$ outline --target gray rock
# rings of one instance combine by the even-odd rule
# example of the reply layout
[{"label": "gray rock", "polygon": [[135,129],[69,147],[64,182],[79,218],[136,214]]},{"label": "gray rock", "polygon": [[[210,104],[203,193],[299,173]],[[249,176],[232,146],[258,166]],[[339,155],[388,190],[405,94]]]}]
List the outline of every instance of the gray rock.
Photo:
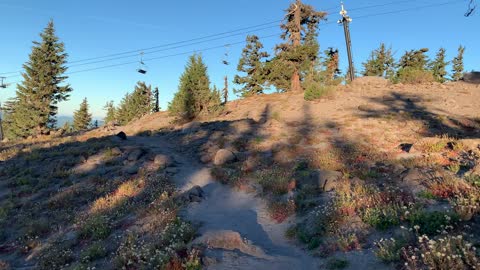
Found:
[{"label": "gray rock", "polygon": [[117,156],[122,154],[122,151],[119,149],[121,148],[115,147],[111,149],[111,152],[112,154]]},{"label": "gray rock", "polygon": [[469,73],[465,73],[462,79],[464,81],[470,83],[476,84],[480,84],[480,72],[467,72]]},{"label": "gray rock", "polygon": [[340,180],[344,177],[342,172],[325,170],[316,170],[309,173],[310,174],[304,175],[299,177],[299,183],[302,187],[302,185],[310,185],[327,192],[335,189],[338,182]]},{"label": "gray rock", "polygon": [[139,166],[135,165],[128,167],[126,171],[127,173],[132,175],[137,174],[139,170]]},{"label": "gray rock", "polygon": [[195,186],[188,191],[189,195],[191,195],[199,197],[203,197],[204,193],[204,192],[201,187],[197,185],[198,186]]},{"label": "gray rock", "polygon": [[230,163],[236,160],[236,156],[235,155],[232,151],[225,149],[219,149],[215,155],[214,160],[214,165],[220,166],[225,164]]},{"label": "gray rock", "polygon": [[172,165],[173,163],[172,159],[169,156],[161,154],[159,154],[155,156],[153,161],[155,165],[159,166],[159,168],[163,169]]},{"label": "gray rock", "polygon": [[136,149],[131,152],[130,153],[128,156],[128,161],[135,161],[139,160],[141,156],[145,153],[142,149]]},{"label": "gray rock", "polygon": [[419,169],[415,168],[407,170],[403,173],[401,177],[402,179],[402,186],[411,190],[412,192],[417,193],[425,189],[422,185],[423,182],[426,178],[424,174]]},{"label": "gray rock", "polygon": [[178,173],[178,169],[174,167],[169,167],[165,169],[165,172],[169,174],[174,174]]},{"label": "gray rock", "polygon": [[120,132],[115,136],[121,139],[122,140],[127,140],[127,135],[122,131]]}]

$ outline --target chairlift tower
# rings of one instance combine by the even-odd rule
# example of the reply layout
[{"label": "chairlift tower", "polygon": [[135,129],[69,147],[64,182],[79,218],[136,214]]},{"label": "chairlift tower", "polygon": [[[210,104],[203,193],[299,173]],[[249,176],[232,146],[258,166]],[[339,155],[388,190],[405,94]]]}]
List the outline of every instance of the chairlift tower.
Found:
[{"label": "chairlift tower", "polygon": [[5,88],[8,86],[4,83],[4,79],[5,81],[6,77],[0,77],[0,88]]},{"label": "chairlift tower", "polygon": [[349,65],[349,71],[348,73],[350,81],[353,81],[355,77],[354,70],[354,69],[351,46],[351,39],[350,34],[349,25],[352,21],[352,20],[347,14],[347,10],[345,10],[343,2],[341,2],[341,9],[340,14],[343,18],[338,21],[339,24],[343,24],[345,36],[347,50]]}]

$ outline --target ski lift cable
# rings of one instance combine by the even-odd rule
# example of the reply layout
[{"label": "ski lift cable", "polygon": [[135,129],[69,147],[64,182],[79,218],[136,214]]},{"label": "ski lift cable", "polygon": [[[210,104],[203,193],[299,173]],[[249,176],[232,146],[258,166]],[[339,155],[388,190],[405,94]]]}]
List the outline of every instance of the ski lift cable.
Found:
[{"label": "ski lift cable", "polygon": [[[105,58],[109,58],[117,56],[138,53],[142,51],[146,51],[153,50],[159,48],[177,45],[210,38],[229,34],[241,31],[268,25],[282,22],[283,20],[278,20],[247,27],[245,27],[233,30],[205,36],[182,41],[169,43],[151,47],[147,48],[139,49],[128,51],[112,54],[100,56],[77,60],[69,62],[71,64],[86,62]],[[355,8],[350,10],[358,10],[370,8],[377,6],[383,6],[401,3],[409,2],[413,2],[416,0],[404,0],[400,1],[392,2],[378,5],[373,5]],[[5,72],[0,72],[0,75],[4,75],[15,74],[22,72],[22,70],[15,71]],[[339,7],[333,7],[328,9],[324,9],[324,11],[332,11],[337,9]],[[6,76],[10,78],[13,77],[17,77],[20,75],[15,75],[11,76]]]},{"label": "ski lift cable", "polygon": [[[404,12],[413,10],[417,10],[427,8],[446,5],[456,3],[459,1],[449,1],[446,2],[435,4],[420,6],[413,8],[398,10],[387,12],[370,14],[356,17],[356,19],[368,18],[371,17]],[[132,62],[127,62],[98,67],[94,68],[76,71],[70,72],[65,74],[67,75],[85,72],[104,69],[138,63],[138,61],[130,61]],[[226,44],[218,46],[209,48],[201,50],[195,50],[187,52],[169,55],[157,57],[146,59],[143,61],[149,61],[171,57],[183,55],[187,54],[191,54],[193,52],[199,52],[211,50],[213,49],[224,48]],[[277,36],[282,33],[272,35],[259,37],[263,39]],[[242,44],[246,41],[240,41],[242,42],[230,43],[232,45]],[[323,23],[323,25],[336,24],[336,22],[329,22]],[[22,82],[21,81],[17,81],[9,84],[10,85]]]}]

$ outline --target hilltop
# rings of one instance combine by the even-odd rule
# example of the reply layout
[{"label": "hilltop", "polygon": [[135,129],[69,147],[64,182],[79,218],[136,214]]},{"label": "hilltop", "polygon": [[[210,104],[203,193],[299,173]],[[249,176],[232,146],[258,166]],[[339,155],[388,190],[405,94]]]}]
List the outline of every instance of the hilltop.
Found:
[{"label": "hilltop", "polygon": [[[480,243],[480,113],[475,102],[480,99],[480,86],[460,82],[413,85],[393,84],[375,77],[363,77],[348,85],[338,86],[334,92],[318,100],[305,102],[303,93],[284,93],[256,96],[229,102],[218,116],[178,124],[167,112],[151,114],[123,126],[107,125],[97,129],[75,134],[57,134],[2,144],[0,150],[0,269],[153,269],[159,267],[175,269],[393,269],[406,265],[408,269],[443,269],[446,264],[451,269],[472,269],[479,266],[479,254],[475,249]],[[437,251],[452,255],[447,261],[435,256]]]}]

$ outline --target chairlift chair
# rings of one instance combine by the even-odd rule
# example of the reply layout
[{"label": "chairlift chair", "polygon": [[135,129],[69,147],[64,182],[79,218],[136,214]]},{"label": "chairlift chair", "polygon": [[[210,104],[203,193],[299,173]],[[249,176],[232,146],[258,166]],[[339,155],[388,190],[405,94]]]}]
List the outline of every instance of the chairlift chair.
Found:
[{"label": "chairlift chair", "polygon": [[142,51],[140,54],[140,60],[139,64],[140,64],[137,70],[138,73],[142,74],[146,74],[148,71],[148,69],[143,60],[143,56],[144,54]]},{"label": "chairlift chair", "polygon": [[4,83],[4,79],[6,79],[6,77],[0,77],[0,88],[5,88],[3,89],[7,88],[7,84]]}]

